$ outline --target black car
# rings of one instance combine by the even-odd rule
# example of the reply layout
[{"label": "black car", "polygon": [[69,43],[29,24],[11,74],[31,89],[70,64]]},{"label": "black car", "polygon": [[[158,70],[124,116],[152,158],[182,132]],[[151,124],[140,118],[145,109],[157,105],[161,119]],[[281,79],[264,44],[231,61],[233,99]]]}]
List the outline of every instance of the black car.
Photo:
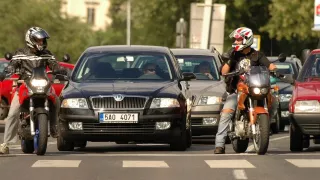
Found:
[{"label": "black car", "polygon": [[[192,134],[190,117],[192,98],[188,88],[188,81],[197,77],[192,73],[182,73],[178,63],[169,49],[165,47],[151,46],[100,46],[87,48],[79,59],[69,80],[61,94],[61,109],[59,115],[59,125],[60,133],[56,143],[60,151],[67,151],[72,150],[76,147],[85,147],[87,141],[97,141],[102,142],[106,141],[123,142],[152,143],[169,143],[172,150],[186,150],[186,148],[191,146],[191,138]],[[142,59],[144,60],[142,64],[136,62]]]},{"label": "black car", "polygon": [[[277,85],[279,88],[279,107],[278,109],[280,121],[279,124],[279,130],[284,130],[285,126],[285,125],[289,125],[289,102],[292,96],[293,86],[292,84],[285,82],[284,82],[279,79],[277,79]],[[286,75],[292,75],[294,80],[295,79],[296,79],[302,66],[301,61],[297,58],[294,56],[290,56],[292,57],[287,57],[285,61],[283,62],[275,61],[279,58],[277,57],[267,57],[269,60],[275,64],[279,72],[280,73]]]},{"label": "black car", "polygon": [[221,66],[222,62],[220,55],[218,52],[206,49],[189,49],[171,49],[178,61],[181,68],[182,72],[193,72],[196,76],[198,80],[189,82],[190,84],[190,89],[195,98],[192,108],[191,114],[192,130],[192,134],[194,139],[213,139],[217,132],[220,116],[220,112],[223,107],[224,100],[227,96],[225,84],[220,75],[219,70]]}]

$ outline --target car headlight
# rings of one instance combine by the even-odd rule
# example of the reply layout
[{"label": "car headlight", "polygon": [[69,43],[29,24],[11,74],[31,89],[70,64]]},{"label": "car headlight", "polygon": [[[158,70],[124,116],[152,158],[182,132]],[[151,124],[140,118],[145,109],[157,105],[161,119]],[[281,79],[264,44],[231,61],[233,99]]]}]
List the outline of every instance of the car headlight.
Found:
[{"label": "car headlight", "polygon": [[217,104],[221,104],[222,102],[222,97],[212,96],[202,96],[199,101],[198,104],[199,105],[208,105]]},{"label": "car headlight", "polygon": [[315,100],[308,100],[304,101],[296,101],[294,108],[294,112],[320,112],[320,105],[319,101]]},{"label": "car headlight", "polygon": [[281,102],[289,102],[292,96],[292,94],[281,94],[279,95],[280,101]]},{"label": "car headlight", "polygon": [[45,79],[32,79],[31,81],[31,85],[35,87],[45,87],[48,83],[49,82]]},{"label": "car headlight", "polygon": [[88,108],[88,106],[87,102],[85,98],[71,98],[67,99],[64,99],[61,104],[61,108],[84,108],[82,109]]},{"label": "car headlight", "polygon": [[180,105],[177,99],[171,98],[154,98],[152,101],[150,108],[161,108],[176,107],[180,107]]}]

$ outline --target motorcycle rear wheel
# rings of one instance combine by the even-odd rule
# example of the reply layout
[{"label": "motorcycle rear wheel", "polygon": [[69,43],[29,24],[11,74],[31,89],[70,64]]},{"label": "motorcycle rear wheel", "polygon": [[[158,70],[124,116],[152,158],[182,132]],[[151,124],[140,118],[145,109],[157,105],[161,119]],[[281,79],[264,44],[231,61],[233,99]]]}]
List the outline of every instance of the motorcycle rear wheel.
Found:
[{"label": "motorcycle rear wheel", "polygon": [[253,142],[255,150],[258,155],[263,155],[267,152],[269,143],[269,136],[270,128],[268,116],[267,114],[258,114],[257,116],[256,129],[256,133],[257,134],[253,135]]}]

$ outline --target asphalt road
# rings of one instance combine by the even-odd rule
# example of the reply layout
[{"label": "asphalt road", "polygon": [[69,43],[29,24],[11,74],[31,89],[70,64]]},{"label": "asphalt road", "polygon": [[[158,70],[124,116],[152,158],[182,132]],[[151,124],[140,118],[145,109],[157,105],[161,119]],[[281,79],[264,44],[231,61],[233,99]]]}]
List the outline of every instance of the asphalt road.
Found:
[{"label": "asphalt road", "polygon": [[[289,150],[289,144],[288,133],[280,133],[271,137],[268,155],[258,156],[252,150],[252,146],[249,146],[248,152],[240,154],[235,154],[230,144],[226,146],[227,154],[223,155],[217,155],[213,154],[214,145],[201,143],[193,144],[191,148],[184,152],[172,152],[167,145],[139,144],[120,145],[113,143],[89,143],[86,149],[78,149],[72,152],[59,152],[56,147],[55,139],[50,139],[47,154],[44,156],[28,155],[22,154],[19,145],[13,145],[10,150],[11,154],[6,156],[0,155],[0,178],[6,180],[24,179],[43,180],[62,180],[66,179],[71,180],[112,180],[116,179],[155,180],[173,179],[177,180],[194,179],[202,180],[211,179],[224,179],[228,180],[237,179],[269,179],[294,180],[306,179],[311,180],[320,178],[320,145],[317,146],[312,143],[310,148],[301,153],[291,153]],[[0,138],[2,139],[3,134],[0,134]]]}]

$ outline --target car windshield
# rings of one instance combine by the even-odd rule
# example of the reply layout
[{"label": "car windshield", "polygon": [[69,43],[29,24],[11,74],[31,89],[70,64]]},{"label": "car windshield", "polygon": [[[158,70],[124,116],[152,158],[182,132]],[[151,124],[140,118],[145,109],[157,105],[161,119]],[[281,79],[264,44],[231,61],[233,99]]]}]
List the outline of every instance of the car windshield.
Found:
[{"label": "car windshield", "polygon": [[198,81],[199,80],[220,80],[220,77],[218,73],[217,67],[215,62],[215,58],[211,56],[207,56],[189,55],[177,55],[174,57],[176,57],[179,63],[182,72],[193,72],[196,76]]},{"label": "car windshield", "polygon": [[0,61],[0,73],[2,73],[7,66],[8,66],[9,62],[6,62]]},{"label": "car windshield", "polygon": [[[276,65],[277,68],[277,71],[281,74],[294,74],[294,71],[291,63],[281,62],[283,63],[279,62],[274,64]],[[279,82],[282,81],[278,78],[276,78],[278,83]]]},{"label": "car windshield", "polygon": [[80,61],[81,62],[75,73],[74,72],[73,80],[78,82],[81,81],[89,81],[112,80],[141,80],[164,81],[172,79],[172,75],[170,67],[170,60],[168,55],[161,53],[150,52],[146,53],[133,52],[109,53],[104,53],[97,52],[93,53],[88,53],[83,56]]},{"label": "car windshield", "polygon": [[320,80],[320,54],[312,54],[314,55],[310,55],[306,61],[297,79],[298,81],[303,82],[311,80],[311,79],[316,80]]}]

